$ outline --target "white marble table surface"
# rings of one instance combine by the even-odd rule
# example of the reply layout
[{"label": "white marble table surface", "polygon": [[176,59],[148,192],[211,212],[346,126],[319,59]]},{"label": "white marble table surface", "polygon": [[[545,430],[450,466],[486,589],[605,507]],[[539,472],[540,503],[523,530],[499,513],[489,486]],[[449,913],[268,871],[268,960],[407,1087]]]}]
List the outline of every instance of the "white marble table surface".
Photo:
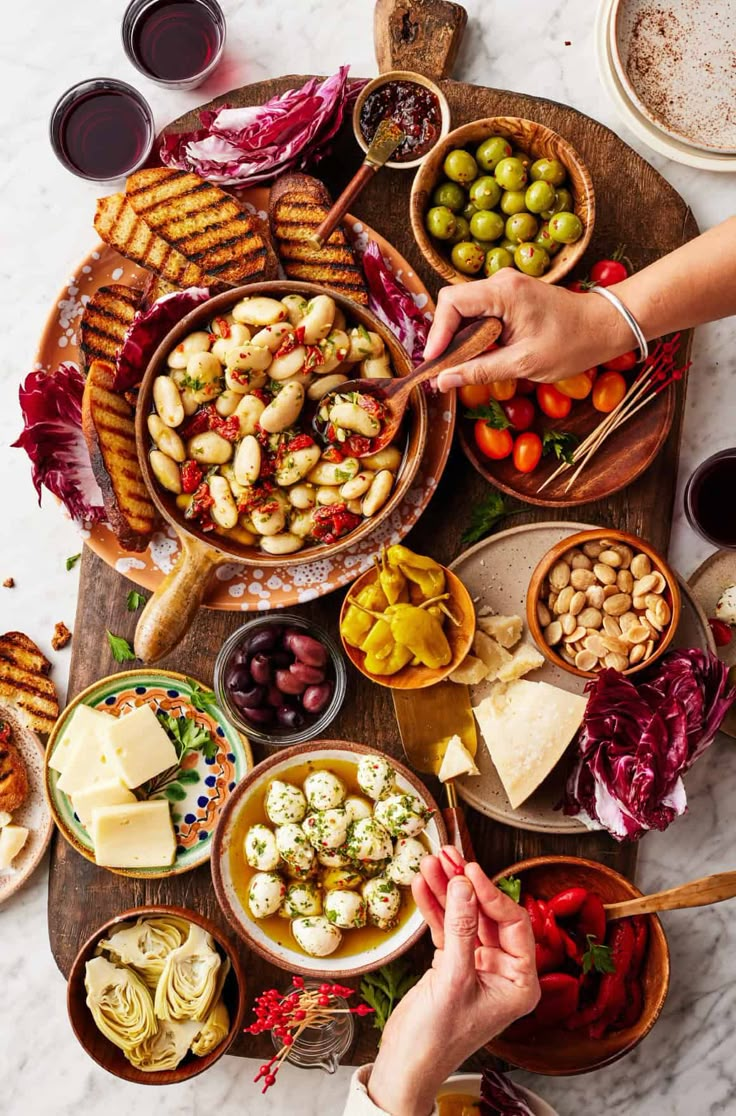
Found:
[{"label": "white marble table surface", "polygon": [[[228,88],[287,72],[331,72],[348,60],[357,76],[374,74],[371,0],[338,4],[331,0],[223,0],[230,33],[226,60],[206,88],[190,93],[167,93],[141,77],[125,59],[118,36],[123,0],[26,0],[6,12],[0,53],[2,98],[0,194],[3,337],[0,352],[0,464],[2,520],[0,581],[12,574],[17,588],[0,590],[0,630],[23,629],[49,653],[54,621],[73,623],[78,573],[65,571],[64,559],[81,549],[75,531],[48,499],[42,512],[36,506],[25,456],[8,448],[20,430],[16,384],[32,366],[37,335],[63,281],[95,240],[91,226],[96,188],[69,175],[54,159],[47,140],[47,119],[56,96],[80,77],[114,75],[136,84],[152,104],[158,124]],[[79,1047],[67,1023],[64,982],[49,952],[46,922],[46,867],[0,911],[0,1033],[0,1110],[7,1116],[122,1116],[133,1110],[141,1116],[186,1116],[215,1110],[224,1114],[337,1116],[341,1111],[350,1071],[342,1070],[334,1077],[288,1069],[265,1099],[251,1083],[254,1063],[228,1056],[192,1083],[160,1090],[125,1084],[101,1071]],[[567,1116],[583,1111],[617,1112],[630,1116],[706,1116],[736,1112],[736,1065],[733,1036],[736,1019],[736,938],[733,904],[698,913],[681,912],[665,916],[673,963],[672,986],[662,1019],[642,1047],[620,1064],[582,1079],[522,1078]],[[681,167],[642,148],[620,122],[598,79],[592,35],[596,5],[593,0],[515,1],[464,0],[471,21],[455,74],[468,81],[520,90],[565,102],[612,126],[662,172],[688,200],[702,229],[734,213],[734,179]],[[736,795],[736,753],[732,742],[722,737],[688,780],[691,811],[666,834],[650,835],[641,848],[639,883],[651,889],[736,865],[733,806]],[[700,458],[734,442],[736,324],[733,320],[697,331],[680,465],[680,485]],[[710,550],[684,523],[679,495],[670,558],[688,575]],[[53,655],[55,681],[63,693],[69,661],[69,650]]]}]

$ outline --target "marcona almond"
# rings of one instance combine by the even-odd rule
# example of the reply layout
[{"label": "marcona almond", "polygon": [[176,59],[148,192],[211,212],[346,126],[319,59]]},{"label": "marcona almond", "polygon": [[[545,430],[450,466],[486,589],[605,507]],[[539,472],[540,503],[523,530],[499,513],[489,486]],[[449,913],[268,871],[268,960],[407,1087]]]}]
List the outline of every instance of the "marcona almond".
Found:
[{"label": "marcona almond", "polygon": [[559,621],[565,636],[569,636],[577,629],[578,625],[576,617],[569,612],[561,616]]},{"label": "marcona almond", "polygon": [[592,559],[596,559],[604,548],[603,544],[600,542],[591,540],[585,543],[582,548],[584,554]]},{"label": "marcona almond", "polygon": [[627,569],[620,569],[617,576],[617,584],[622,592],[631,593],[633,589],[634,580],[629,570]]},{"label": "marcona almond", "polygon": [[606,549],[601,552],[599,556],[599,563],[602,563],[614,568],[617,568],[621,566],[622,562],[621,556],[616,550],[610,549]]},{"label": "marcona almond", "polygon": [[585,591],[596,583],[596,577],[592,570],[584,568],[574,568],[571,573],[571,584],[577,590]]},{"label": "marcona almond", "polygon": [[594,607],[586,607],[578,615],[578,622],[587,628],[597,629],[601,627],[602,621],[602,615],[600,610]]},{"label": "marcona almond", "polygon": [[546,628],[551,623],[552,619],[551,613],[543,601],[539,600],[537,604],[537,618],[539,623],[542,628]]},{"label": "marcona almond", "polygon": [[628,651],[628,646],[626,642],[619,637],[612,636],[604,633],[600,637],[603,644],[609,652],[625,655]]},{"label": "marcona almond", "polygon": [[564,636],[564,643],[575,643],[582,639],[586,636],[586,629],[581,626],[577,626],[570,634]]},{"label": "marcona almond", "polygon": [[650,630],[643,624],[637,623],[630,626],[624,633],[627,641],[633,644],[640,644],[646,642],[650,637]]},{"label": "marcona almond", "polygon": [[634,582],[633,593],[639,596],[643,596],[652,591],[657,583],[657,575],[651,573]]},{"label": "marcona almond", "polygon": [[652,610],[664,626],[671,620],[671,610],[667,602],[664,598],[660,597],[658,603],[654,606]]},{"label": "marcona almond", "polygon": [[632,559],[630,568],[633,576],[639,580],[651,572],[651,563],[649,557],[643,553],[638,553]]},{"label": "marcona almond", "polygon": [[601,609],[605,600],[605,596],[602,585],[596,584],[590,587],[585,591],[586,599],[589,605],[597,609]]},{"label": "marcona almond", "polygon": [[578,553],[572,560],[571,565],[573,570],[578,569],[592,570],[592,561],[586,554]]},{"label": "marcona almond", "polygon": [[651,656],[654,650],[655,646],[654,640],[649,640],[645,645],[645,649],[644,658],[647,659]]},{"label": "marcona almond", "polygon": [[654,592],[660,594],[666,589],[666,581],[663,575],[658,571],[654,571],[651,576],[655,577],[655,583],[653,589]]},{"label": "marcona almond", "polygon": [[572,597],[569,606],[569,611],[573,616],[577,616],[582,611],[586,603],[585,593],[581,591],[575,591]]},{"label": "marcona almond", "polygon": [[588,635],[584,641],[584,647],[595,655],[597,659],[603,659],[608,652],[599,634],[595,634]]},{"label": "marcona almond", "polygon": [[554,612],[561,615],[569,611],[569,605],[575,591],[569,584],[566,587],[562,589],[558,596],[554,606]]},{"label": "marcona almond", "polygon": [[633,551],[627,544],[617,544],[614,548],[617,551],[621,558],[621,567],[625,569],[629,568],[633,559]]},{"label": "marcona almond", "polygon": [[571,570],[567,563],[563,561],[558,561],[551,569],[549,575],[549,583],[552,588],[559,591],[569,585]]},{"label": "marcona almond", "polygon": [[600,583],[604,585],[610,585],[616,583],[616,571],[609,565],[599,561],[593,566],[593,572]]},{"label": "marcona almond", "polygon": [[552,611],[554,611],[554,607],[556,603],[558,594],[555,592],[550,592],[548,596],[547,602],[548,608]]},{"label": "marcona almond", "polygon": [[604,611],[610,615],[615,616],[621,615],[629,610],[631,606],[631,596],[627,593],[616,593],[608,598],[604,603]]},{"label": "marcona almond", "polygon": [[596,667],[598,660],[595,654],[589,650],[584,649],[575,654],[574,663],[579,670],[586,671],[591,671]]},{"label": "marcona almond", "polygon": [[631,627],[639,622],[639,618],[635,612],[629,611],[619,617],[619,624],[622,632],[626,632]]},{"label": "marcona almond", "polygon": [[628,669],[629,661],[626,655],[612,652],[607,655],[603,661],[605,666],[622,672]]},{"label": "marcona almond", "polygon": [[608,615],[603,616],[603,629],[607,635],[612,636],[617,638],[621,636],[621,628],[618,620],[615,616]]},{"label": "marcona almond", "polygon": [[645,647],[643,643],[633,645],[629,653],[629,662],[632,667],[644,659],[645,651]]},{"label": "marcona almond", "polygon": [[582,552],[577,548],[573,548],[568,551],[562,556],[562,560],[572,567],[573,564],[573,560],[577,557],[582,555]]},{"label": "marcona almond", "polygon": [[632,595],[632,605],[634,610],[638,612],[644,612],[647,606],[646,599],[647,598],[634,592]]},{"label": "marcona almond", "polygon": [[664,625],[661,624],[656,615],[652,609],[646,609],[645,618],[651,626],[660,633]]},{"label": "marcona almond", "polygon": [[559,620],[553,620],[544,630],[544,637],[548,645],[553,646],[561,641],[563,633],[563,629]]},{"label": "marcona almond", "polygon": [[619,590],[617,584],[611,584],[603,587],[604,602],[612,596],[619,594]]},{"label": "marcona almond", "polygon": [[561,655],[563,659],[571,665],[576,665],[576,655],[566,646],[561,649]]}]

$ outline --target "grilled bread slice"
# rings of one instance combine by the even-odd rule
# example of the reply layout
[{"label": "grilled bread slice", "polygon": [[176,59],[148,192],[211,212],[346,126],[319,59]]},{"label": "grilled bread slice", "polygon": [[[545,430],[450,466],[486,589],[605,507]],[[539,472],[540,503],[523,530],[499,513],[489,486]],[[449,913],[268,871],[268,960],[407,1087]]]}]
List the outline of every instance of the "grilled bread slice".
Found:
[{"label": "grilled bread slice", "polygon": [[[12,741],[4,742],[0,739],[0,810],[11,814],[21,806],[27,797],[29,788],[27,772],[24,760],[18,748]],[[0,716],[0,727],[4,723]]]},{"label": "grilled bread slice", "polygon": [[59,715],[59,706],[54,684],[48,676],[52,665],[32,640],[22,632],[8,632],[0,637],[0,696],[14,702],[22,711],[30,727],[42,734],[50,733]]},{"label": "grilled bread slice", "polygon": [[143,290],[120,284],[113,284],[99,288],[88,302],[82,315],[80,331],[81,338],[80,347],[85,368],[89,368],[93,361],[99,359],[114,362],[143,297]]},{"label": "grilled bread slice", "polygon": [[137,215],[155,232],[210,276],[233,285],[265,278],[268,267],[268,248],[255,219],[243,212],[236,200],[228,193],[194,174],[167,168],[151,168],[137,171],[127,179],[126,198]]},{"label": "grilled bread slice", "polygon": [[339,224],[323,248],[317,248],[311,241],[312,236],[330,209],[332,202],[328,191],[319,180],[304,174],[286,174],[276,181],[271,191],[269,205],[271,228],[279,256],[288,278],[327,286],[363,305],[368,305],[368,293],[363,274],[343,228]]},{"label": "grilled bread slice", "polygon": [[146,488],[137,459],[134,423],[134,410],[122,396],[113,391],[114,368],[106,362],[94,361],[90,367],[85,385],[82,404],[82,428],[89,451],[93,472],[100,486],[109,523],[122,547],[127,550],[140,551],[145,549],[155,526],[157,514]]},{"label": "grilled bread slice", "polygon": [[119,193],[98,199],[94,223],[95,228],[102,240],[127,258],[159,275],[164,279],[180,288],[209,285],[209,279],[199,265],[192,262],[154,232],[136,213],[123,194]]},{"label": "grilled bread slice", "polygon": [[150,308],[157,300],[165,295],[178,291],[180,288],[157,275],[152,273],[149,277],[146,283],[143,294],[143,303],[146,308]]}]

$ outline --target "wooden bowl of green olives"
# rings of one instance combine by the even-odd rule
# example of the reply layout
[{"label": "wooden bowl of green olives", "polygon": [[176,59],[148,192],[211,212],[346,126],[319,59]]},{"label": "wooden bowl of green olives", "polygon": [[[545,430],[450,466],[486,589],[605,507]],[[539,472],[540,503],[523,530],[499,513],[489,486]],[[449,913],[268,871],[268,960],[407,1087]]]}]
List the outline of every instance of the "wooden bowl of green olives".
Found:
[{"label": "wooden bowl of green olives", "polygon": [[413,232],[423,256],[442,279],[453,284],[491,276],[504,267],[512,267],[551,283],[558,282],[573,269],[584,253],[592,236],[595,217],[595,195],[590,173],[577,152],[566,140],[542,124],[512,116],[477,120],[451,131],[429,154],[414,179],[410,202],[410,215]]}]

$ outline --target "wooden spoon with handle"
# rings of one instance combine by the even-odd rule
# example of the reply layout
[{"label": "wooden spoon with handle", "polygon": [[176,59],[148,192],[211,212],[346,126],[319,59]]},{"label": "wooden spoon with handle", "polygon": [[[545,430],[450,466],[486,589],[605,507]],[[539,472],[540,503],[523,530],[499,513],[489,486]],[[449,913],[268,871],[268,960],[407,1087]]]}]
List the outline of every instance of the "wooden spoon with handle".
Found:
[{"label": "wooden spoon with handle", "polygon": [[607,921],[629,916],[649,914],[661,911],[690,908],[714,904],[736,897],[736,869],[711,875],[662,891],[638,898],[604,905]]},{"label": "wooden spoon with handle", "polygon": [[314,430],[321,440],[325,441],[324,431],[328,421],[319,416],[325,408],[329,409],[335,401],[335,397],[353,393],[373,396],[385,405],[386,411],[379,434],[370,439],[370,446],[363,452],[352,455],[359,457],[374,454],[391,443],[397,434],[412,392],[417,386],[436,377],[441,372],[479,356],[493,345],[502,331],[502,324],[500,320],[490,317],[478,319],[460,330],[440,356],[423,362],[407,375],[395,378],[379,379],[362,378],[346,381],[322,396],[313,421]]}]

